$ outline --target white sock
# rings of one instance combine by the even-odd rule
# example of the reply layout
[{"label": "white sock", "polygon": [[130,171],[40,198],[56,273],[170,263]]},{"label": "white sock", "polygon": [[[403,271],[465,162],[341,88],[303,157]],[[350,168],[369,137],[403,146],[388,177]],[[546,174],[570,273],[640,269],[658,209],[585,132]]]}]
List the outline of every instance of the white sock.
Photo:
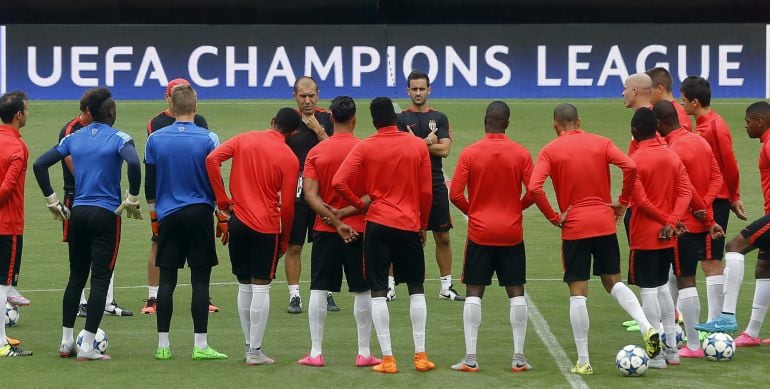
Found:
[{"label": "white sock", "polygon": [[159,286],[148,286],[148,298],[157,298]]},{"label": "white sock", "polygon": [[289,295],[290,299],[296,296],[300,296],[300,289],[298,284],[296,285],[288,285],[288,287]]},{"label": "white sock", "polygon": [[650,323],[647,319],[638,300],[632,291],[623,282],[618,282],[614,284],[610,293],[617,301],[624,310],[637,322],[640,327],[641,333],[645,334],[650,327],[652,327]]},{"label": "white sock", "polygon": [[252,289],[252,299],[250,309],[250,339],[249,343],[251,348],[250,351],[253,350],[261,349],[265,329],[268,318],[270,305],[269,293],[270,289],[270,284],[266,285],[251,285]]},{"label": "white sock", "polygon": [[80,346],[80,348],[84,353],[91,352],[93,349],[93,345],[95,337],[95,333],[90,332],[86,330],[84,333],[82,342]]},{"label": "white sock", "polygon": [[[2,303],[2,307],[5,308],[9,290],[10,290],[10,286],[6,285],[0,285],[0,303]],[[5,324],[0,327],[0,347],[4,347],[7,343]],[[3,317],[5,317],[5,311],[3,311]]]},{"label": "white sock", "polygon": [[158,348],[166,347],[170,347],[169,334],[168,332],[158,332]]},{"label": "white sock", "polygon": [[676,309],[676,305],[678,301],[679,293],[679,289],[677,283],[677,278],[674,272],[673,265],[670,266],[669,272],[669,276],[667,285],[669,290],[669,293],[671,297]]},{"label": "white sock", "polygon": [[449,275],[443,276],[440,277],[441,286],[441,290],[444,291],[449,289],[452,285],[452,277],[450,273]]},{"label": "white sock", "polygon": [[237,306],[245,344],[250,344],[250,313],[253,293],[251,284],[244,284],[238,283]]},{"label": "white sock", "polygon": [[477,352],[477,346],[478,332],[482,318],[481,297],[467,296],[463,308],[463,319],[465,339],[466,355],[475,355]]},{"label": "white sock", "polygon": [[208,348],[207,339],[207,333],[194,333],[194,341],[195,347],[196,347],[203,350],[204,349]]},{"label": "white sock", "polygon": [[389,313],[386,298],[384,297],[372,297],[371,301],[372,319],[383,356],[391,356],[393,355],[392,351],[391,340],[389,329]]},{"label": "white sock", "polygon": [[107,295],[106,299],[105,306],[107,306],[111,305],[114,300],[114,272],[113,272],[108,286]]},{"label": "white sock", "polygon": [[81,292],[80,300],[80,304],[82,305],[87,304],[87,300],[84,293],[85,289],[84,288]]},{"label": "white sock", "polygon": [[663,326],[663,330],[666,335],[667,342],[667,346],[675,350],[677,344],[676,337],[675,306],[669,293],[669,289],[668,285],[658,286],[657,291],[658,302],[660,309],[660,319]]},{"label": "white sock", "polygon": [[642,309],[644,313],[645,317],[649,323],[656,323],[656,325],[661,322],[661,309],[658,300],[658,288],[641,288],[640,292],[642,303]]},{"label": "white sock", "polygon": [[372,327],[372,322],[371,297],[370,292],[354,293],[354,315],[357,327],[358,349],[358,354],[367,357],[371,356],[370,346],[370,342]]},{"label": "white sock", "polygon": [[396,289],[395,288],[395,280],[394,276],[388,276],[388,288],[392,290]]},{"label": "white sock", "polygon": [[425,333],[427,318],[427,307],[424,294],[412,294],[410,297],[410,316],[412,324],[413,340],[414,341],[415,353],[424,352],[425,350],[425,343],[426,333]]},{"label": "white sock", "polygon": [[61,343],[64,344],[70,345],[74,344],[74,332],[73,328],[62,327],[62,338]]},{"label": "white sock", "polygon": [[738,297],[745,270],[744,265],[744,255],[736,252],[727,252],[725,255],[725,267],[723,273],[725,283],[724,290],[724,299],[722,312],[736,314],[736,309]]},{"label": "white sock", "polygon": [[528,308],[525,296],[518,296],[509,299],[509,304],[510,308],[509,315],[513,333],[514,350],[514,354],[524,354],[524,348],[528,317]]},{"label": "white sock", "polygon": [[685,335],[687,338],[687,346],[692,350],[697,350],[700,346],[698,332],[694,327],[695,324],[699,322],[700,311],[701,309],[697,289],[694,287],[687,287],[679,291],[679,308],[684,318]]},{"label": "white sock", "polygon": [[570,320],[577,351],[579,364],[584,364],[589,362],[588,342],[588,334],[590,322],[587,307],[587,297],[583,296],[570,296]]},{"label": "white sock", "polygon": [[324,330],[324,326],[327,314],[327,300],[328,290],[311,290],[310,301],[308,307],[308,315],[311,339],[311,346],[310,357],[314,358],[322,354],[322,347]]},{"label": "white sock", "polygon": [[706,277],[707,302],[708,310],[708,321],[711,321],[717,317],[722,311],[724,300],[724,279],[723,275],[719,275],[715,276],[710,276]]},{"label": "white sock", "polygon": [[758,337],[761,328],[770,303],[770,279],[756,279],[755,290],[752,307],[751,319],[745,331],[752,337]]}]

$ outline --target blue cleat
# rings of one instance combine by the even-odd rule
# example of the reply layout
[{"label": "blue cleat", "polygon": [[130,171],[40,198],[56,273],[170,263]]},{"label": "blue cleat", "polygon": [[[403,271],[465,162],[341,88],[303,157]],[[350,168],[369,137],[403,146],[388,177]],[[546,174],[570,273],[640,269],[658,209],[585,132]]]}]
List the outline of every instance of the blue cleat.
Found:
[{"label": "blue cleat", "polygon": [[709,322],[696,324],[694,328],[700,331],[704,331],[712,333],[718,332],[731,333],[735,333],[738,329],[738,324],[734,314],[728,314],[722,313],[717,317],[713,320]]}]

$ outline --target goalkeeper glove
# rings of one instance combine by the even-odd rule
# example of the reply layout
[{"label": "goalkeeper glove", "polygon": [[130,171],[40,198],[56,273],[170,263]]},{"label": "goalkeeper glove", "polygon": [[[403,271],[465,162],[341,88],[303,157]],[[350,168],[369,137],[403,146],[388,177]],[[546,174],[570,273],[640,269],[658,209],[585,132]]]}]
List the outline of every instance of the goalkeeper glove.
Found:
[{"label": "goalkeeper glove", "polygon": [[55,192],[46,198],[47,206],[52,215],[55,220],[62,221],[70,219],[70,210],[63,204],[59,200]]},{"label": "goalkeeper glove", "polygon": [[228,227],[229,215],[222,211],[218,210],[215,212],[217,220],[216,233],[216,237],[220,239],[223,245],[227,245],[230,239],[229,232],[229,225]]},{"label": "goalkeeper glove", "polygon": [[126,209],[127,217],[136,219],[141,220],[143,219],[140,210],[139,212],[140,205],[138,196],[130,194],[127,189],[126,194],[126,198],[121,204],[114,212],[117,215],[121,216],[124,209]]},{"label": "goalkeeper glove", "polygon": [[155,210],[155,206],[154,203],[148,203],[148,207],[151,223],[151,229],[154,236],[157,237],[159,233],[159,227],[157,214]]}]

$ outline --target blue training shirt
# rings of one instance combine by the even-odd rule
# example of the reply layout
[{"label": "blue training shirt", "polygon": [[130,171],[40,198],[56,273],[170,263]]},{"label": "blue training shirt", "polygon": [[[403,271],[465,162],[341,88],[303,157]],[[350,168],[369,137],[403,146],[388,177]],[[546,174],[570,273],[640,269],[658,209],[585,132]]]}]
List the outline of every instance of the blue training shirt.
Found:
[{"label": "blue training shirt", "polygon": [[186,206],[197,204],[205,204],[214,205],[214,197],[213,190],[208,177],[205,164],[206,158],[210,152],[220,145],[219,139],[216,134],[191,122],[176,122],[171,125],[160,129],[152,133],[147,139],[145,154],[145,164],[156,166],[156,190],[155,207],[159,222],[168,215]]},{"label": "blue training shirt", "polygon": [[64,157],[71,155],[74,165],[75,187],[75,196],[73,207],[82,205],[97,206],[112,212],[121,204],[121,175],[123,160],[119,152],[127,145],[133,143],[132,138],[127,134],[112,127],[107,124],[94,122],[62,139],[56,149]]}]

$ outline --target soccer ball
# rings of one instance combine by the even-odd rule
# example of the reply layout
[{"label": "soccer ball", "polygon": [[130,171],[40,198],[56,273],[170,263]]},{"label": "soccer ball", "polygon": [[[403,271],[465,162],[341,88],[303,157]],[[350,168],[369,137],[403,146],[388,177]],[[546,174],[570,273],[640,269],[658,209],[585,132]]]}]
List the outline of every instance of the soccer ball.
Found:
[{"label": "soccer ball", "polygon": [[[100,328],[97,329],[93,343],[93,348],[103,354],[106,352],[108,345],[108,337],[106,333]],[[85,330],[81,330],[77,337],[76,342],[77,347],[80,348],[86,331]]]},{"label": "soccer ball", "polygon": [[616,354],[616,367],[622,376],[641,376],[647,371],[649,358],[645,350],[635,345],[626,345]]},{"label": "soccer ball", "polygon": [[[682,327],[678,324],[676,324],[676,345],[677,347],[681,346],[684,342],[684,333]],[[661,332],[661,340],[664,345],[667,344],[666,340],[666,336],[665,332]]]},{"label": "soccer ball", "polygon": [[7,327],[12,327],[16,325],[19,319],[19,311],[18,307],[7,302],[6,301],[6,306],[4,320],[4,325]]},{"label": "soccer ball", "polygon": [[703,341],[702,345],[706,359],[713,361],[729,361],[733,359],[735,352],[735,347],[733,339],[729,334],[723,333],[711,333]]}]

